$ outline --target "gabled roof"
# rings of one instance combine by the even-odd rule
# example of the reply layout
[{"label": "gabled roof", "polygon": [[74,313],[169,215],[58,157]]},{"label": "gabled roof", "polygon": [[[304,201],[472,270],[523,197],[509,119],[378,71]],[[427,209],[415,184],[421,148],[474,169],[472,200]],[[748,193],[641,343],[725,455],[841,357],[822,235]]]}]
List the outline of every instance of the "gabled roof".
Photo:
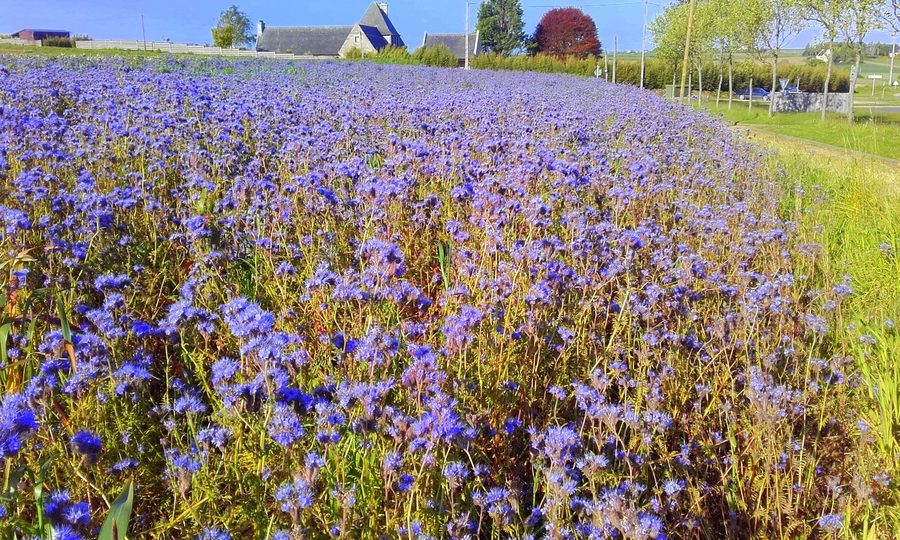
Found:
[{"label": "gabled roof", "polygon": [[380,50],[389,44],[377,28],[370,26],[359,25],[360,29],[375,49]]},{"label": "gabled roof", "polygon": [[257,45],[257,51],[284,52],[289,50],[293,53],[298,55],[309,54],[317,56],[338,56],[340,50],[353,26],[321,26],[319,27],[266,27],[259,39]]},{"label": "gabled roof", "polygon": [[[442,44],[447,46],[454,54],[459,59],[464,59],[466,50],[466,34],[462,33],[456,34],[430,34],[426,33],[423,42],[423,47],[433,47]],[[469,56],[472,57],[481,54],[481,49],[477,32],[469,34]]]},{"label": "gabled roof", "polygon": [[399,33],[393,25],[386,13],[383,12],[377,3],[373,2],[367,10],[359,22],[360,26],[367,26],[376,28],[381,36],[395,36],[394,40],[394,45],[400,46],[405,45],[400,38]]}]

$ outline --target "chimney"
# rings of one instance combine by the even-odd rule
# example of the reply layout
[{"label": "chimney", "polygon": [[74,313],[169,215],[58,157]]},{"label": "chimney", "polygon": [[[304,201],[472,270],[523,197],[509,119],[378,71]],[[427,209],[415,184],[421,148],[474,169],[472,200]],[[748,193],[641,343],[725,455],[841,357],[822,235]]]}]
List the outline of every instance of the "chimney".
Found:
[{"label": "chimney", "polygon": [[376,2],[377,6],[387,15],[388,13],[388,3],[386,2]]},{"label": "chimney", "polygon": [[257,40],[261,37],[265,29],[265,24],[263,20],[259,20],[257,26]]}]

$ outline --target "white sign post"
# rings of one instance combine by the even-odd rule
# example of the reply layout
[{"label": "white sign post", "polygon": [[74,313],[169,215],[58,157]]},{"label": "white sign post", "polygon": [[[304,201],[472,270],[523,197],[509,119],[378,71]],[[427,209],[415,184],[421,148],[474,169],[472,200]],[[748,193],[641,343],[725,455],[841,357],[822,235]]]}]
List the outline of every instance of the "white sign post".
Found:
[{"label": "white sign post", "polygon": [[867,75],[869,76],[866,78],[872,79],[872,96],[874,96],[875,86],[875,79],[881,79],[883,75],[879,74],[875,74],[871,75]]}]

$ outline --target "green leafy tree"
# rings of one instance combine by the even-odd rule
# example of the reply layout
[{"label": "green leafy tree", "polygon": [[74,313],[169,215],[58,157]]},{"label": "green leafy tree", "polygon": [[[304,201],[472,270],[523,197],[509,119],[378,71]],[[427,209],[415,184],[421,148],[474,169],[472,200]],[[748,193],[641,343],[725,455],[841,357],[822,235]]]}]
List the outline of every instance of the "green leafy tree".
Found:
[{"label": "green leafy tree", "polygon": [[[724,79],[724,69],[727,65],[728,75],[728,109],[732,107],[734,92],[734,78],[735,54],[752,48],[754,12],[747,9],[748,0],[710,0],[711,5],[714,15],[711,19],[713,44],[718,56],[719,78],[719,90]],[[720,97],[717,91],[717,106]]]},{"label": "green leafy tree", "polygon": [[[772,58],[772,93],[778,90],[777,69],[780,53],[786,44],[795,38],[804,27],[802,13],[793,0],[751,0],[745,4],[744,15],[750,26],[752,41],[751,46],[760,56],[767,55]],[[769,117],[774,115],[775,95],[769,102]]]},{"label": "green leafy tree", "polygon": [[221,13],[216,27],[212,29],[213,42],[214,46],[226,48],[233,48],[243,44],[252,45],[255,41],[255,37],[251,32],[251,23],[249,17],[235,5],[231,5],[229,8]]},{"label": "green leafy tree", "polygon": [[[656,44],[656,57],[676,67],[683,59],[687,28],[689,7],[688,3],[670,4],[664,8],[663,12],[653,19],[649,26],[652,41]],[[708,58],[713,52],[713,23],[718,15],[715,10],[715,5],[709,0],[696,2],[690,39],[689,54],[690,67],[697,66],[700,86],[702,88],[702,72],[701,68],[704,58]],[[675,83],[674,74],[677,69],[673,69],[673,86]]]},{"label": "green leafy tree", "polygon": [[493,52],[506,56],[523,47],[525,38],[524,25],[522,18],[522,8],[519,0],[488,0],[479,7],[476,28],[479,32],[483,48],[488,52]]},{"label": "green leafy tree", "polygon": [[847,12],[840,25],[841,32],[852,47],[854,55],[854,67],[850,81],[848,122],[853,123],[853,103],[856,81],[859,74],[862,55],[865,48],[864,38],[870,31],[879,29],[883,27],[883,21],[878,16],[878,9],[884,6],[883,0],[853,0],[846,5]]},{"label": "green leafy tree", "polygon": [[848,5],[848,0],[797,0],[797,6],[801,11],[803,19],[822,28],[827,46],[827,52],[828,56],[826,76],[823,86],[823,97],[821,115],[821,119],[824,123],[826,117],[827,101],[834,60],[835,41],[840,31],[843,20],[847,17]]}]

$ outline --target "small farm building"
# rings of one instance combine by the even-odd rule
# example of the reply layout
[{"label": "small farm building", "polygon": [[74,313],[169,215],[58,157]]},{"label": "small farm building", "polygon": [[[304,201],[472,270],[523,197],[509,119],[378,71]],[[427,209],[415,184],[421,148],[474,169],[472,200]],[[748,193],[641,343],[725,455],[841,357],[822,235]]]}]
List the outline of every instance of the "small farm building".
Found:
[{"label": "small farm building", "polygon": [[38,41],[53,37],[64,38],[70,38],[70,32],[61,30],[31,29],[24,29],[12,34],[12,37],[28,41]]}]

